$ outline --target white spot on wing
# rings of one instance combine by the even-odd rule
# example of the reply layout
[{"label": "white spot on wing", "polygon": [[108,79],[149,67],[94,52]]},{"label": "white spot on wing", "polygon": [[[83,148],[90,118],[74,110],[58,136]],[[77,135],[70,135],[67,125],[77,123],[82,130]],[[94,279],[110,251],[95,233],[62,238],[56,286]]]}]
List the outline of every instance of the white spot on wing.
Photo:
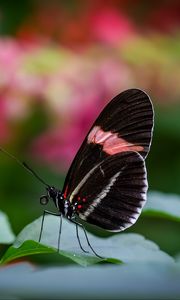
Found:
[{"label": "white spot on wing", "polygon": [[104,171],[100,165],[100,170],[102,174],[103,178],[105,174]]}]

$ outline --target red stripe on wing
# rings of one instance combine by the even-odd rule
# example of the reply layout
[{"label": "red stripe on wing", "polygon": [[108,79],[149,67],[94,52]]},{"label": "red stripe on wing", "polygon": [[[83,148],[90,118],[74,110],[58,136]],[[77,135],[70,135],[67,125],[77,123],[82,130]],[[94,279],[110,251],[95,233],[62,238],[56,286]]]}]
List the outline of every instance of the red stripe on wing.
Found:
[{"label": "red stripe on wing", "polygon": [[100,126],[95,126],[91,131],[88,136],[88,143],[92,143],[99,144],[103,146],[103,151],[110,155],[112,155],[123,152],[130,151],[138,151],[136,152],[142,151],[144,150],[143,146],[141,146],[134,144],[128,142],[122,138],[118,137],[118,134],[116,133],[112,133],[111,131],[107,132],[103,131]]}]

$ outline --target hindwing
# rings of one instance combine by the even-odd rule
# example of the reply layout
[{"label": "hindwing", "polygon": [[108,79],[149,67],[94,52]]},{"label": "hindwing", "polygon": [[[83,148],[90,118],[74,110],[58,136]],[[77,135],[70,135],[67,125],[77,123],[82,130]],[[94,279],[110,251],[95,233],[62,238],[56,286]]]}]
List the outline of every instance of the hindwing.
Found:
[{"label": "hindwing", "polygon": [[88,222],[110,231],[121,231],[135,223],[138,218],[145,203],[148,185],[147,182],[145,164],[143,158],[137,152],[125,152],[113,155],[108,157],[93,169],[91,171],[75,191],[71,200],[73,204],[78,203],[76,212],[80,218]]}]

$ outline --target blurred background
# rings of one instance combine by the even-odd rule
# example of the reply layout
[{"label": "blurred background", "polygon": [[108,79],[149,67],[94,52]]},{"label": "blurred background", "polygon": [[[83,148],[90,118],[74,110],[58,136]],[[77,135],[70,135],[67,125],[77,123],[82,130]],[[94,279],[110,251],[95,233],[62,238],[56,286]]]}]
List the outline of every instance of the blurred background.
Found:
[{"label": "blurred background", "polygon": [[[8,0],[0,0],[0,145],[24,162],[24,160],[50,184],[62,188],[65,175],[71,162],[87,131],[98,114],[109,100],[114,96],[125,89],[135,87],[145,90],[151,97],[155,107],[155,129],[152,147],[147,163],[150,190],[180,194],[180,31],[180,2],[173,0],[150,1],[144,0],[109,0],[65,1],[17,0],[16,2]],[[39,198],[44,192],[44,186],[8,157],[0,152],[0,209],[6,212],[10,219],[13,228],[16,234],[27,224],[42,214],[43,209],[39,203]],[[135,226],[127,231],[138,232],[155,241],[164,250],[171,254],[176,254],[179,250],[179,226],[176,222],[145,217],[141,217]]]}]

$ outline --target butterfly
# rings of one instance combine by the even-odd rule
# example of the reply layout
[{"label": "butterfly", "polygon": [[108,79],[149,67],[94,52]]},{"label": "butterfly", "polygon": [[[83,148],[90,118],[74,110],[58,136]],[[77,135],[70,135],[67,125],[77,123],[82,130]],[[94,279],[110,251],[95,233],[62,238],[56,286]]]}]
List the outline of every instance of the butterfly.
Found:
[{"label": "butterfly", "polygon": [[85,229],[81,220],[112,232],[120,232],[133,225],[137,220],[147,199],[147,192],[148,186],[145,160],[150,149],[152,138],[154,119],[154,113],[152,104],[148,95],[143,91],[139,89],[128,89],[115,97],[106,105],[90,129],[75,157],[66,176],[64,186],[62,191],[48,184],[37,175],[26,163],[22,163],[6,151],[1,148],[0,149],[13,158],[37,177],[42,183],[46,185],[46,194],[40,197],[40,203],[46,205],[51,198],[57,208],[58,214],[45,210],[43,215],[39,241],[40,242],[42,234],[44,219],[46,214],[56,215],[60,217],[60,226],[58,242],[58,251],[60,247],[60,242],[62,222],[63,216],[76,225],[76,231],[79,244],[83,251],[87,252],[82,246],[80,240],[78,231],[79,225],[83,229],[88,244],[95,255],[99,256],[92,247],[90,243]]},{"label": "butterfly", "polygon": [[[85,251],[81,245],[78,233],[78,226],[83,227],[88,243],[94,253],[98,256],[90,244],[84,226],[76,219],[81,220],[100,227],[106,230],[114,232],[119,232],[124,230],[134,224],[137,220],[147,199],[147,192],[148,186],[145,162],[151,144],[154,119],[153,107],[149,96],[143,91],[139,89],[128,89],[112,99],[102,111],[90,129],[74,159],[67,174],[62,191],[52,186],[47,185],[47,195],[40,197],[41,204],[45,204],[52,199],[58,211],[58,215],[63,216],[76,224],[77,234],[78,239],[81,249]],[[46,210],[45,213],[51,213]]]}]

